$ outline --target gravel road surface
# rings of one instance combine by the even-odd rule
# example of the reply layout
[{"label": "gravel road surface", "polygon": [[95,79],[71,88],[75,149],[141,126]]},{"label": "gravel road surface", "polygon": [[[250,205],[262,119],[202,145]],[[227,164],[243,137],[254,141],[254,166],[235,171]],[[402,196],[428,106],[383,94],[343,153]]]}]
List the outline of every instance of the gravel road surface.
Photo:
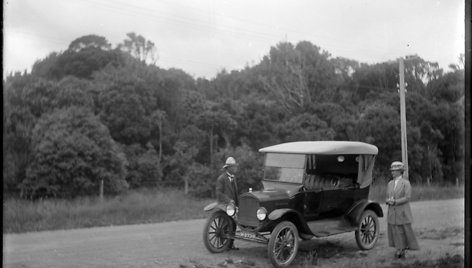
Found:
[{"label": "gravel road surface", "polygon": [[[3,267],[39,268],[44,267],[78,268],[91,267],[194,267],[200,268],[211,267],[271,267],[268,259],[266,245],[240,241],[235,241],[240,250],[217,254],[211,254],[205,248],[202,241],[202,232],[205,219],[138,225],[116,226],[83,229],[39,232],[19,234],[3,234]],[[415,221],[413,226],[422,250],[409,252],[406,263],[440,258],[447,254],[464,256],[464,199],[412,202],[412,208]],[[300,250],[293,266],[305,266],[309,263],[316,263],[317,267],[354,267],[374,264],[378,267],[387,266],[399,261],[393,258],[394,249],[388,247],[386,232],[386,217],[380,219],[381,228],[379,241],[374,249],[366,252],[359,251],[356,245],[353,233],[342,234],[306,242],[302,242]],[[311,258],[316,251],[316,258]],[[384,214],[387,210],[383,205]]]}]

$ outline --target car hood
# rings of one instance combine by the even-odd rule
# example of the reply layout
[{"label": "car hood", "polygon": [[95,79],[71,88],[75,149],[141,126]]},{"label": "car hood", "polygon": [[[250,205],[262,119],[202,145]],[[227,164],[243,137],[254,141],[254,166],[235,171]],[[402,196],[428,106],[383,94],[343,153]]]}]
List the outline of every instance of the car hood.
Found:
[{"label": "car hood", "polygon": [[278,200],[285,200],[289,199],[291,195],[291,191],[286,189],[282,189],[273,188],[269,189],[265,189],[261,191],[250,192],[243,194],[247,196],[252,196],[256,198],[261,202],[264,202]]}]

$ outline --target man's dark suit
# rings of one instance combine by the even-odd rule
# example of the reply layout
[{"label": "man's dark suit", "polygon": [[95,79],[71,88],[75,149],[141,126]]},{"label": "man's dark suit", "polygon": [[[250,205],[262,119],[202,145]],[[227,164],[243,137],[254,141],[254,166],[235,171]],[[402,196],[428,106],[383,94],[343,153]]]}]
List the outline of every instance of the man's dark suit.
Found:
[{"label": "man's dark suit", "polygon": [[228,203],[232,200],[234,200],[235,204],[238,205],[238,191],[236,181],[234,177],[234,175],[230,175],[229,173],[225,172],[219,176],[216,183],[216,197],[219,202],[227,204]]}]

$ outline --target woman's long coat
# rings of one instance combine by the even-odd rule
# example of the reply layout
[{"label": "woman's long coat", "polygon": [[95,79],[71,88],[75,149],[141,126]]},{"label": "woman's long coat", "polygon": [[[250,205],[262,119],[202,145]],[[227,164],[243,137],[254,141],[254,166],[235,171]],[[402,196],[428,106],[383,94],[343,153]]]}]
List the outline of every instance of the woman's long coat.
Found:
[{"label": "woman's long coat", "polygon": [[409,181],[403,178],[398,181],[397,186],[394,191],[395,184],[393,179],[388,183],[387,192],[387,198],[393,197],[395,201],[395,205],[390,205],[388,211],[387,220],[388,224],[398,225],[411,223],[413,222],[413,218],[409,202],[411,197],[411,186]]}]

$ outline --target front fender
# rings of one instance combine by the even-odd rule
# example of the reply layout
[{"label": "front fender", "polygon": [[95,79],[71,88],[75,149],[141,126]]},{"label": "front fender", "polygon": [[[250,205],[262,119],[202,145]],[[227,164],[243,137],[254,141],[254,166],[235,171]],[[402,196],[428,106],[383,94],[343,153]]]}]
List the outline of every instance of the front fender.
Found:
[{"label": "front fender", "polygon": [[360,218],[362,214],[365,210],[369,209],[375,212],[378,217],[383,217],[383,211],[380,205],[376,202],[368,200],[364,200],[355,204],[346,214],[346,216],[351,224],[354,226],[356,226],[359,224]]},{"label": "front fender", "polygon": [[276,209],[269,214],[268,218],[271,220],[276,220],[280,218],[285,214],[290,211],[294,211],[291,209]]},{"label": "front fender", "polygon": [[300,236],[306,235],[311,236],[312,234],[306,222],[303,217],[300,213],[293,209],[289,209],[286,208],[282,209],[277,209],[273,211],[269,214],[268,219],[274,221],[286,216],[286,220],[288,220],[295,224],[300,234]]},{"label": "front fender", "polygon": [[218,202],[213,202],[206,206],[205,206],[203,210],[206,212],[212,212],[221,211],[226,212],[226,205]]}]

